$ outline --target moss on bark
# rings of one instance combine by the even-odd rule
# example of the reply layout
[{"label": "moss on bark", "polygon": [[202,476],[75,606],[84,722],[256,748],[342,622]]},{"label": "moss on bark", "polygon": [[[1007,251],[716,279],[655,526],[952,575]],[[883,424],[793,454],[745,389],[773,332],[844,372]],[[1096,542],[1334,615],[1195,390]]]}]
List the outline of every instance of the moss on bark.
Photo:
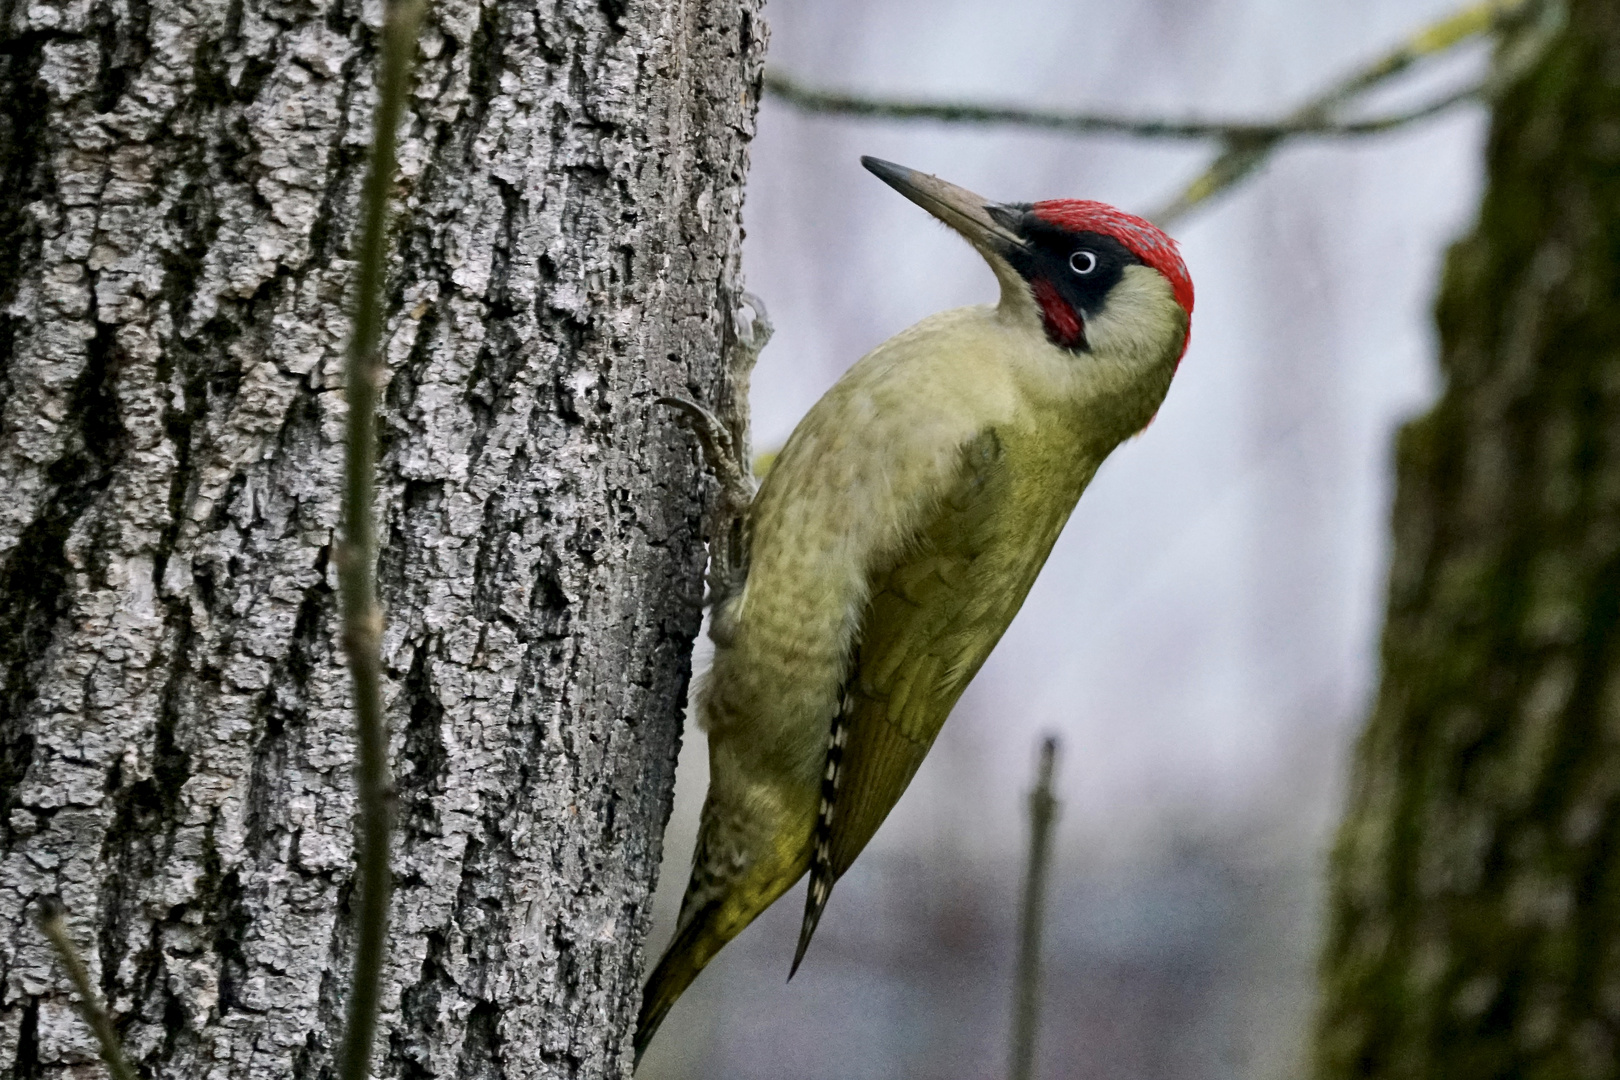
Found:
[{"label": "moss on bark", "polygon": [[1407,426],[1399,438],[1395,541],[1379,696],[1359,749],[1349,806],[1334,858],[1316,1071],[1323,1077],[1560,1079],[1620,1074],[1620,462],[1620,5],[1611,0],[1572,0],[1566,28],[1548,54],[1497,103],[1488,150],[1488,184],[1477,229],[1450,254],[1437,308],[1445,389],[1435,409]]}]

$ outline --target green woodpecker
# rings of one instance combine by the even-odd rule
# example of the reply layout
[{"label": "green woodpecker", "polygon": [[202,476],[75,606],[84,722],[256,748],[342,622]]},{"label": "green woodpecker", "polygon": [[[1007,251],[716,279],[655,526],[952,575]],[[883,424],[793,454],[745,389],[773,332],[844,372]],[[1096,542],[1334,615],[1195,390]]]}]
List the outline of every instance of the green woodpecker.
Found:
[{"label": "green woodpecker", "polygon": [[865,167],[963,236],[987,262],[1000,284],[1000,303],[941,312],[889,339],[855,364],[798,424],[747,510],[747,576],[711,613],[714,660],[694,699],[709,746],[711,778],[677,933],[646,985],[636,1038],[637,1059],[673,1003],[713,955],[809,870],[810,882],[795,971],[835,883],[863,849],[912,779],[953,706],[1014,617],[1083,490],[1115,445],[1144,428],[1160,406],[1187,345],[1193,287],[1174,242],[1154,225],[1101,203],[1075,200],[999,205],[935,177],[865,157]]}]

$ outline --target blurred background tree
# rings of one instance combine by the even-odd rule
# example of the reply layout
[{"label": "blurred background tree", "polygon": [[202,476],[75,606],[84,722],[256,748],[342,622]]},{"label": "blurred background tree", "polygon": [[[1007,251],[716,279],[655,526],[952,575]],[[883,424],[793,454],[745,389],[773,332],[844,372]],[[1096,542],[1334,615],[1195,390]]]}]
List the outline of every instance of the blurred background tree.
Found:
[{"label": "blurred background tree", "polygon": [[1475,232],[1450,252],[1438,307],[1443,391],[1436,407],[1401,431],[1397,456],[1394,553],[1377,705],[1359,746],[1349,808],[1333,863],[1318,1053],[1323,1080],[1422,1078],[1557,1080],[1620,1074],[1620,6],[1610,0],[1570,0],[1567,27],[1552,51],[1496,105],[1487,157],[1488,184]]}]

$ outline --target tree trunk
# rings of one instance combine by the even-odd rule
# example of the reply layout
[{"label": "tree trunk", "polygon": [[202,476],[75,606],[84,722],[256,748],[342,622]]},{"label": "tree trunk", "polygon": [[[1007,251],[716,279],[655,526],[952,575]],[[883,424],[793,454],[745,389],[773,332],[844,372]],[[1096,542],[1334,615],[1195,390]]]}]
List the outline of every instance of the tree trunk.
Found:
[{"label": "tree trunk", "polygon": [[1620,354],[1620,5],[1613,0],[1571,0],[1566,27],[1549,53],[1497,106],[1488,157],[1489,183],[1476,233],[1452,251],[1437,308],[1446,391],[1433,412],[1408,426],[1399,440],[1394,555],[1380,694],[1361,748],[1334,866],[1318,1064],[1323,1078],[1607,1078],[1620,1074]]},{"label": "tree trunk", "polygon": [[[370,131],[380,3],[363,0],[0,0],[0,304],[0,671],[0,1062],[17,1078],[81,1072],[94,1048],[34,921],[40,899],[57,896],[132,1054],[149,1077],[312,1077],[329,1072],[350,970],[353,790],[350,689],[337,641],[331,547],[338,509],[343,401],[339,388],[359,184]],[[694,445],[653,402],[662,393],[713,401],[725,394],[720,356],[738,289],[739,208],[765,41],[756,0],[436,0],[401,143],[380,497],[387,695],[398,789],[394,915],[377,1073],[405,1078],[622,1075],[701,599],[701,481]]]}]

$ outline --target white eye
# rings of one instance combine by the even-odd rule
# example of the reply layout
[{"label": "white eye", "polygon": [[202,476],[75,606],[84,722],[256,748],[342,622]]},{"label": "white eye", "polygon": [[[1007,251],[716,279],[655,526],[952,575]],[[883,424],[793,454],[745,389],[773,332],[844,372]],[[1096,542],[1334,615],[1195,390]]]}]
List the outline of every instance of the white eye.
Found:
[{"label": "white eye", "polygon": [[1084,276],[1093,273],[1098,265],[1098,258],[1094,252],[1087,250],[1080,250],[1073,253],[1069,259],[1069,266],[1074,273]]}]

